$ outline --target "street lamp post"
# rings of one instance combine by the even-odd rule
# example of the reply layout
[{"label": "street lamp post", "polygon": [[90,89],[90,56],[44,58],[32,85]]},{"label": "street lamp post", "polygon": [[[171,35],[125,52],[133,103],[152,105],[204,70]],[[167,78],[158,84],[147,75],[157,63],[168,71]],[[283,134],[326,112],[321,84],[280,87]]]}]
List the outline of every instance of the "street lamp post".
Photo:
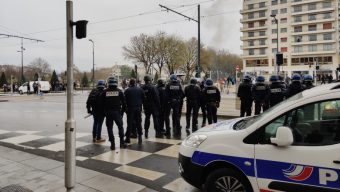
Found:
[{"label": "street lamp post", "polygon": [[94,67],[94,41],[91,39],[88,40],[91,42],[92,42],[92,47],[93,61],[93,69],[92,74],[93,88],[95,87],[95,82]]},{"label": "street lamp post", "polygon": [[23,38],[21,38],[21,50],[16,52],[20,52],[21,54],[21,84],[25,83],[24,82],[24,78],[23,67],[23,54],[25,50],[25,48],[23,46]]},{"label": "street lamp post", "polygon": [[[275,22],[277,26],[277,50],[276,55],[279,53],[279,26],[278,21],[276,17],[276,14],[272,14],[272,15],[269,16],[273,18],[274,18]],[[276,70],[277,74],[279,74],[279,69],[278,60],[276,56]]]}]

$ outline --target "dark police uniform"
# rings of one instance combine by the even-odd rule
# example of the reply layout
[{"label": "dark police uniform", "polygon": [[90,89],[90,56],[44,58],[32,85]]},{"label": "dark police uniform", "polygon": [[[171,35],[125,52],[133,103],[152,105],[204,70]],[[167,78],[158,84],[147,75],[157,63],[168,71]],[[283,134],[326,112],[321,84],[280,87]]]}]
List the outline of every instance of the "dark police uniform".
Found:
[{"label": "dark police uniform", "polygon": [[287,91],[286,98],[292,97],[293,96],[298,93],[302,92],[304,89],[303,84],[302,86],[301,82],[297,81],[292,81],[292,83],[288,86]]},{"label": "dark police uniform", "polygon": [[200,86],[201,92],[200,98],[201,96],[200,102],[200,106],[202,114],[202,123],[201,127],[204,127],[206,125],[207,113],[206,106],[203,100],[203,95],[204,85],[204,81],[202,81],[199,86]]},{"label": "dark police uniform", "polygon": [[142,121],[141,116],[143,100],[145,96],[144,93],[143,89],[134,85],[126,89],[124,93],[127,107],[126,113],[127,111],[127,125],[126,138],[125,142],[130,143],[130,140],[131,130],[137,130],[139,143],[143,142],[142,141],[141,134],[142,136],[142,124],[141,126]]},{"label": "dark police uniform", "polygon": [[165,125],[166,112],[167,102],[165,96],[165,85],[163,82],[162,84],[158,83],[156,87],[158,91],[160,102],[160,109],[159,124],[159,128],[163,134],[165,134],[164,123]]},{"label": "dark police uniform", "polygon": [[220,99],[221,99],[220,92],[217,87],[213,86],[209,86],[211,87],[205,87],[203,90],[203,100],[206,106],[207,112],[208,123],[210,124],[218,122],[217,121],[217,108],[219,107]]},{"label": "dark police uniform", "polygon": [[269,103],[270,89],[268,85],[262,82],[256,82],[252,87],[252,94],[255,104],[255,115],[257,115],[261,113],[261,109],[263,109],[263,111],[267,110],[269,107]]},{"label": "dark police uniform", "polygon": [[113,126],[113,121],[115,122],[119,130],[120,144],[121,147],[126,147],[126,145],[124,142],[124,133],[122,117],[122,112],[125,111],[126,107],[125,99],[122,90],[116,87],[109,87],[109,88],[105,90],[103,94],[105,110],[106,118],[106,124],[108,132],[109,138],[110,143],[111,141],[111,149],[113,150],[115,147],[114,143]]},{"label": "dark police uniform", "polygon": [[103,139],[101,137],[102,125],[105,117],[104,104],[103,100],[100,98],[103,96],[104,90],[103,88],[96,88],[91,91],[87,100],[86,105],[88,113],[93,115],[94,120],[93,125],[92,136],[93,134],[93,142],[100,141]]},{"label": "dark police uniform", "polygon": [[285,93],[285,89],[284,84],[283,86],[281,82],[272,82],[270,86],[270,96],[269,103],[270,107],[272,107],[277,104],[283,101],[284,99]]},{"label": "dark police uniform", "polygon": [[150,120],[151,114],[153,118],[154,128],[156,132],[156,137],[161,137],[161,131],[159,127],[160,104],[160,100],[159,97],[158,92],[155,86],[150,83],[147,83],[141,87],[144,91],[145,95],[144,104],[143,102],[145,117],[144,127],[145,133],[145,137],[148,138],[148,132],[150,125]]},{"label": "dark police uniform", "polygon": [[175,81],[171,81],[170,83],[166,85],[165,92],[166,97],[168,105],[166,113],[166,116],[165,121],[167,130],[166,131],[166,136],[170,136],[170,120],[169,118],[171,109],[173,110],[172,113],[172,119],[174,127],[173,128],[174,136],[176,136],[176,137],[181,135],[181,129],[179,117],[180,109],[180,104],[181,100],[184,96],[184,94],[181,86],[179,82]]},{"label": "dark police uniform", "polygon": [[197,130],[198,122],[198,113],[200,105],[200,101],[201,91],[199,87],[195,84],[191,84],[186,87],[184,92],[187,99],[186,102],[186,128],[187,130],[190,129],[190,124],[191,112],[192,114],[192,132],[196,131]]},{"label": "dark police uniform", "polygon": [[246,116],[251,116],[252,102],[253,102],[252,93],[252,85],[251,81],[243,81],[239,86],[237,96],[240,98],[241,102],[240,117],[244,117],[246,113]]}]

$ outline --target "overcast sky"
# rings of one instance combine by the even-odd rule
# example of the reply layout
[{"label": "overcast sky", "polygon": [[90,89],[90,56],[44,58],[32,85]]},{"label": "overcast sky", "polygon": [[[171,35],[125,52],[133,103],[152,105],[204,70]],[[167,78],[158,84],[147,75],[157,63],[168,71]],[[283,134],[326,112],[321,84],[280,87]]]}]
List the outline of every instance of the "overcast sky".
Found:
[{"label": "overcast sky", "polygon": [[[118,0],[74,0],[74,21],[81,20],[88,20],[88,38],[79,40],[75,38],[74,47],[74,63],[80,70],[92,70],[92,44],[87,40],[92,38],[95,43],[95,63],[97,68],[112,66],[114,64],[133,64],[133,61],[125,60],[122,54],[122,47],[128,44],[131,37],[141,33],[154,34],[158,31],[164,31],[169,34],[174,34],[186,39],[197,36],[197,23],[186,21],[183,17],[164,11],[157,5],[162,4],[197,19],[197,6],[187,6],[201,2],[201,16],[210,16],[202,18],[201,39],[204,45],[218,49],[224,49],[237,54],[241,54],[240,27],[241,27],[239,10],[242,6],[242,1],[238,0]],[[24,65],[28,64],[35,58],[40,57],[48,61],[53,69],[59,72],[66,69],[66,42],[65,15],[66,5],[65,0],[0,0],[0,33],[16,35],[43,40],[46,42],[40,43],[24,40]],[[0,36],[0,64],[8,64],[21,65],[20,46],[20,39]]]}]

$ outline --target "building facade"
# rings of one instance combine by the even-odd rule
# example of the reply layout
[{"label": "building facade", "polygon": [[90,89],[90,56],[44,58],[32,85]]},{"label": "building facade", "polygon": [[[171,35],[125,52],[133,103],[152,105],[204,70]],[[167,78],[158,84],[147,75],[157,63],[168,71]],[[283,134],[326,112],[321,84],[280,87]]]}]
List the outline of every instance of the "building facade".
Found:
[{"label": "building facade", "polygon": [[277,52],[277,44],[279,48],[279,52],[283,53],[284,63],[279,69],[282,74],[290,76],[294,73],[311,74],[317,68],[317,75],[323,74],[337,76],[337,68],[339,68],[339,26],[340,0],[243,0],[243,9],[239,12],[243,15],[241,20],[242,26],[241,31],[243,34],[241,38],[243,44],[240,48],[244,51],[242,55],[243,61],[243,72],[267,75],[275,73],[276,69],[276,65],[275,56]]}]

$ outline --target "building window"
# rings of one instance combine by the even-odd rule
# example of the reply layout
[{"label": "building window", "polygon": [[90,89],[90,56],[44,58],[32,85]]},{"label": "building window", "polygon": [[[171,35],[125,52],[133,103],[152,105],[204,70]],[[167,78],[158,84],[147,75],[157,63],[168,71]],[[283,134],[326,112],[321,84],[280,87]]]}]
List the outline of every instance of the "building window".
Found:
[{"label": "building window", "polygon": [[272,51],[272,53],[277,53],[277,49],[275,48],[273,48]]},{"label": "building window", "polygon": [[308,15],[308,20],[311,21],[316,20],[316,16],[318,15],[315,14],[310,14],[312,15]]},{"label": "building window", "polygon": [[308,51],[311,52],[316,52],[317,50],[317,45],[309,45],[308,47]]},{"label": "building window", "polygon": [[287,8],[282,8],[281,10],[280,8],[280,13],[283,14],[287,13]]},{"label": "building window", "polygon": [[316,31],[317,30],[317,26],[315,25],[309,25],[308,27],[308,31]]},{"label": "building window", "polygon": [[249,42],[249,46],[254,46],[254,41],[252,40],[250,41]]},{"label": "building window", "polygon": [[302,6],[295,6],[294,8],[294,12],[302,12]]},{"label": "building window", "polygon": [[248,28],[253,28],[254,27],[254,23],[253,22],[249,22],[251,23],[248,23]]},{"label": "building window", "polygon": [[324,30],[331,29],[332,29],[332,23],[325,23],[324,22],[323,27]]},{"label": "building window", "polygon": [[295,46],[294,49],[295,54],[296,53],[300,53],[303,52],[303,47],[301,46]]},{"label": "building window", "polygon": [[265,45],[266,44],[266,40],[264,39],[260,39],[259,41],[260,45]]},{"label": "building window", "polygon": [[287,52],[288,50],[288,48],[286,47],[281,47],[281,52]]},{"label": "building window", "polygon": [[323,50],[326,51],[332,51],[333,49],[333,45],[331,44],[324,44],[323,46]]},{"label": "building window", "polygon": [[281,38],[281,42],[287,42],[287,38],[285,37],[286,38]]},{"label": "building window", "polygon": [[309,41],[317,41],[317,35],[313,34],[314,35],[309,35]]},{"label": "building window", "polygon": [[272,43],[275,44],[277,43],[277,39],[272,39]]},{"label": "building window", "polygon": [[281,28],[280,31],[280,33],[287,33],[287,28]]},{"label": "building window", "polygon": [[265,55],[266,53],[266,49],[265,48],[261,48],[260,51],[260,55]]},{"label": "building window", "polygon": [[277,5],[278,4],[278,0],[272,0],[271,4],[273,5]]},{"label": "building window", "polygon": [[332,2],[330,1],[326,1],[322,3],[322,7],[325,8],[331,8],[332,6]]},{"label": "building window", "polygon": [[254,55],[254,49],[249,49],[249,55]]},{"label": "building window", "polygon": [[261,27],[265,26],[265,22],[267,21],[259,21],[259,26]]},{"label": "building window", "polygon": [[294,28],[294,32],[302,32],[302,26],[297,26],[295,27]]},{"label": "building window", "polygon": [[259,36],[265,36],[266,35],[266,31],[260,31],[259,34]]},{"label": "building window", "polygon": [[295,42],[302,42],[302,36],[295,36],[295,39],[294,37]]},{"label": "building window", "polygon": [[287,18],[281,18],[280,21],[282,23],[287,23]]},{"label": "building window", "polygon": [[294,22],[302,22],[302,16],[295,16],[294,18]]},{"label": "building window", "polygon": [[254,4],[249,4],[248,7],[249,10],[254,9]]},{"label": "building window", "polygon": [[259,2],[259,8],[261,8],[265,7],[265,2],[261,2],[260,4]]},{"label": "building window", "polygon": [[327,34],[323,34],[323,40],[332,40],[332,34],[330,33],[325,33]]},{"label": "building window", "polygon": [[266,16],[265,11],[260,11],[259,13],[259,17],[265,17]]},{"label": "building window", "polygon": [[248,37],[254,37],[254,32],[248,32]]},{"label": "building window", "polygon": [[278,14],[278,10],[276,9],[274,10],[272,10],[271,13],[273,15],[277,15]]},{"label": "building window", "polygon": [[332,13],[324,13],[323,15],[323,19],[330,19],[332,17]]},{"label": "building window", "polygon": [[287,3],[287,0],[281,0],[280,3],[283,4]]},{"label": "building window", "polygon": [[311,10],[316,10],[316,4],[314,3],[312,4],[308,4],[308,8],[309,12]]},{"label": "building window", "polygon": [[248,19],[253,19],[254,17],[254,13],[249,13],[248,15]]},{"label": "building window", "polygon": [[277,34],[277,29],[272,29],[272,34]]}]

